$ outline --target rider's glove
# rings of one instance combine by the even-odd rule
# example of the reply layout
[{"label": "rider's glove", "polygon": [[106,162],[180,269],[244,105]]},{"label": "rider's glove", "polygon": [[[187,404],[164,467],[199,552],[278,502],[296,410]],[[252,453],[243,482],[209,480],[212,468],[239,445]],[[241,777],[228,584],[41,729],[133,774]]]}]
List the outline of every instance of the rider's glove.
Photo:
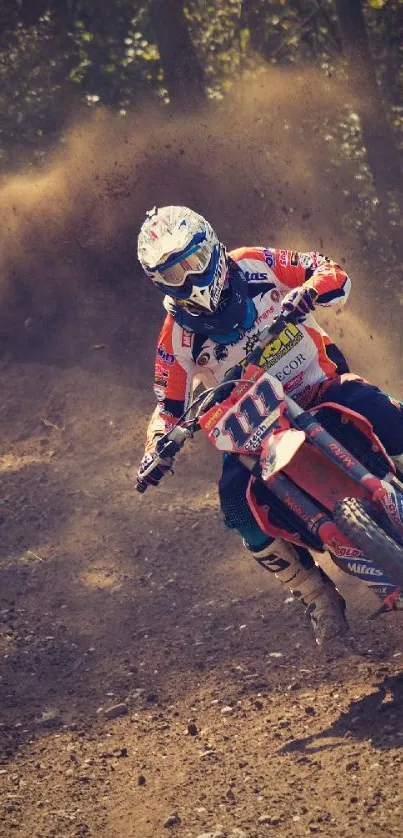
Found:
[{"label": "rider's glove", "polygon": [[286,318],[290,313],[292,316],[292,321],[295,323],[299,323],[303,321],[310,312],[314,310],[315,307],[314,302],[318,296],[316,291],[312,288],[306,285],[302,285],[290,292],[282,299],[282,311]]},{"label": "rider's glove", "polygon": [[173,457],[164,457],[163,462],[159,462],[153,470],[147,475],[143,476],[144,471],[149,467],[156,455],[155,452],[149,452],[144,454],[137,474],[135,487],[137,491],[141,493],[145,492],[148,486],[157,486],[162,478],[168,471],[172,471]]}]

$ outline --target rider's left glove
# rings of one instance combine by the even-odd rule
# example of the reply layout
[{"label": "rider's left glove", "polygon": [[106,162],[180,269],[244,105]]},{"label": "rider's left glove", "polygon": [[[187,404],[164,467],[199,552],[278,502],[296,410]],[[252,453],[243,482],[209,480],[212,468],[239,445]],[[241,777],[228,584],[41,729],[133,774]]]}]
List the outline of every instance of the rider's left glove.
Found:
[{"label": "rider's left glove", "polygon": [[299,323],[303,322],[308,314],[316,308],[314,303],[318,295],[314,289],[306,285],[302,285],[290,292],[283,298],[281,306],[283,314],[286,316],[292,314],[292,321],[295,323]]}]

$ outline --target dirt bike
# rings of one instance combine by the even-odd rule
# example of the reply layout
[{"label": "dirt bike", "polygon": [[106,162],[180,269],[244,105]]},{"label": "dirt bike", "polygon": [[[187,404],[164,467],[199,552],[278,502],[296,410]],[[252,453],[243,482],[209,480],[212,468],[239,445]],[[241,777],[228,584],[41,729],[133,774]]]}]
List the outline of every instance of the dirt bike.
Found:
[{"label": "dirt bike", "polygon": [[[279,537],[298,545],[321,552],[328,551],[339,568],[363,580],[383,602],[373,616],[403,606],[403,489],[403,485],[396,475],[395,467],[367,419],[346,407],[328,401],[304,411],[284,390],[282,384],[259,365],[262,354],[268,345],[273,353],[276,349],[276,341],[285,336],[293,323],[292,315],[281,315],[260,333],[259,342],[242,362],[229,370],[221,383],[196,397],[174,427],[158,441],[155,457],[142,476],[146,476],[167,457],[171,457],[200,429],[221,453],[236,455],[251,474],[245,500],[261,529],[273,538]],[[145,489],[137,483],[138,492]]]}]

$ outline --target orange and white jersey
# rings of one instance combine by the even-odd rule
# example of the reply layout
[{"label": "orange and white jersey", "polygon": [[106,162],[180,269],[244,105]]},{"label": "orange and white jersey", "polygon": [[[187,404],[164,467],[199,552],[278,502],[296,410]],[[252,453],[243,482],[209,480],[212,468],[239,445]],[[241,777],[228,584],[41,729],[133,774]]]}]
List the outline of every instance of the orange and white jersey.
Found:
[{"label": "orange and white jersey", "polygon": [[[350,281],[344,270],[331,260],[316,252],[302,253],[294,251],[269,248],[252,247],[234,250],[229,255],[244,273],[247,280],[249,317],[244,329],[240,329],[237,334],[213,339],[206,334],[197,334],[186,330],[176,322],[171,314],[167,315],[158,340],[156,355],[154,390],[157,398],[157,406],[150,421],[147,436],[147,446],[151,448],[154,435],[168,430],[173,426],[189,403],[195,375],[212,385],[221,382],[227,370],[243,359],[255,346],[261,331],[281,310],[281,301],[287,293],[305,283],[317,291],[316,306],[344,305],[350,291]],[[324,380],[333,378],[338,372],[333,342],[310,313],[301,324],[288,326],[262,353],[261,364],[283,384],[285,391],[298,401]]]}]

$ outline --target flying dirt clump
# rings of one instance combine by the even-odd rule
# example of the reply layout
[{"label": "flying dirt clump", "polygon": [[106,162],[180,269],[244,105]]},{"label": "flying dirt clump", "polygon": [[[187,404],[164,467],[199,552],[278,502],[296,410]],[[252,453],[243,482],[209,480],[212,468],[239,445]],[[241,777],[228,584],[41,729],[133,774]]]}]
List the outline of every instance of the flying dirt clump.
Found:
[{"label": "flying dirt clump", "polygon": [[253,82],[240,83],[222,104],[211,104],[190,116],[178,116],[165,109],[138,112],[128,119],[103,112],[71,128],[45,169],[4,178],[0,193],[0,351],[19,357],[46,358],[62,364],[77,361],[92,342],[108,342],[108,346],[148,354],[155,341],[159,318],[159,299],[142,277],[135,256],[137,233],[146,210],[155,204],[183,203],[194,207],[207,216],[229,247],[247,243],[322,250],[345,264],[358,284],[365,281],[364,299],[377,284],[376,269],[364,275],[359,260],[360,244],[339,227],[348,203],[351,209],[353,177],[348,165],[332,167],[331,155],[323,134],[324,114],[342,114],[347,94],[343,87],[312,72],[270,70],[262,72]]},{"label": "flying dirt clump", "polygon": [[[150,113],[142,109],[127,119],[103,112],[72,127],[44,170],[5,177],[0,192],[0,350],[19,356],[49,352],[49,358],[63,364],[80,357],[84,348],[98,338],[130,346],[154,344],[159,302],[142,278],[135,257],[137,233],[146,209],[155,204],[182,203],[195,207],[209,218],[229,247],[248,242],[328,251],[336,260],[347,245],[338,226],[346,201],[340,185],[352,179],[348,166],[333,172],[335,181],[332,185],[328,144],[322,139],[323,113],[343,109],[347,91],[313,72],[267,70],[251,83],[240,83],[222,104],[211,104],[191,116],[178,117],[164,108]],[[354,254],[353,242],[348,249]]]}]

